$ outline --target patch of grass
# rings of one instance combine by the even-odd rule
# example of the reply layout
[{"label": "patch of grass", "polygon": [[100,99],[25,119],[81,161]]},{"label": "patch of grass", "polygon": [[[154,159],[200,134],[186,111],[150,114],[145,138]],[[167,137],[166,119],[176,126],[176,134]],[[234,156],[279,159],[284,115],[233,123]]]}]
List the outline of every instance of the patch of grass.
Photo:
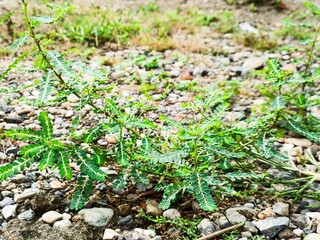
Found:
[{"label": "patch of grass", "polygon": [[232,12],[230,11],[224,11],[220,13],[218,13],[218,21],[214,24],[214,28],[218,31],[224,34],[228,33],[232,33],[236,31],[237,29],[237,23]]},{"label": "patch of grass", "polygon": [[243,45],[244,46],[249,47],[254,49],[263,50],[269,50],[274,48],[277,47],[277,39],[265,34],[261,34],[257,35],[252,33],[243,33],[239,34],[235,34],[234,38],[236,42]]}]

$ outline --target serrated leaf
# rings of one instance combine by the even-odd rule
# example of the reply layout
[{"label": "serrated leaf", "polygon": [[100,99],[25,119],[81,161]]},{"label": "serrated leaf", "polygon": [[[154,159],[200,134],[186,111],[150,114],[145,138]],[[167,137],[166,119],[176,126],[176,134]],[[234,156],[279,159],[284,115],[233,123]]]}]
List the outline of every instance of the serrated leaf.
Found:
[{"label": "serrated leaf", "polygon": [[100,169],[94,162],[89,159],[86,153],[86,152],[79,148],[77,148],[73,152],[81,171],[85,174],[87,175],[93,180],[103,181],[105,179],[106,175],[106,173],[101,170]]},{"label": "serrated leaf", "polygon": [[22,61],[30,54],[27,52],[23,52],[20,56],[13,61],[8,67],[0,76],[0,81],[4,79],[12,69],[13,69]]},{"label": "serrated leaf", "polygon": [[93,157],[93,161],[96,162],[94,163],[100,166],[104,164],[105,163],[106,155],[105,153],[101,152],[97,153],[97,152],[91,157]]},{"label": "serrated leaf", "polygon": [[256,180],[260,180],[264,178],[265,176],[262,174],[258,174],[253,172],[245,173],[240,171],[236,171],[234,172],[230,172],[225,175],[225,177],[226,177],[232,181],[237,181],[252,180],[252,179]]},{"label": "serrated leaf", "polygon": [[279,111],[285,108],[285,101],[283,97],[284,96],[278,96],[272,101],[271,105],[274,110]]},{"label": "serrated leaf", "polygon": [[48,16],[34,16],[32,19],[41,23],[49,24],[54,22],[55,20],[56,19]]},{"label": "serrated leaf", "polygon": [[42,171],[43,170],[49,167],[52,167],[54,165],[55,157],[54,150],[50,149],[50,150],[44,153],[43,156],[40,161],[39,166],[38,164],[38,169]]},{"label": "serrated leaf", "polygon": [[149,138],[146,138],[142,139],[141,149],[143,152],[143,153],[145,156],[152,151],[152,144],[150,139]]},{"label": "serrated leaf", "polygon": [[305,137],[314,142],[320,142],[320,133],[316,133],[308,131],[305,127],[301,126],[297,121],[296,123],[293,119],[289,119],[288,117],[287,121],[289,124],[289,128],[296,132],[297,133]]},{"label": "serrated leaf", "polygon": [[22,155],[27,158],[36,157],[34,156],[41,154],[45,149],[46,151],[46,146],[39,144],[31,144],[24,147],[20,150],[19,154]]},{"label": "serrated leaf", "polygon": [[17,49],[26,44],[29,38],[29,34],[28,36],[27,34],[23,36],[14,41],[9,47],[10,51],[11,49],[12,51]]},{"label": "serrated leaf", "polygon": [[103,130],[103,126],[102,124],[98,124],[96,125],[88,131],[88,133],[84,135],[83,140],[83,142],[88,143],[90,143],[97,139],[105,133],[101,130]]},{"label": "serrated leaf", "polygon": [[44,134],[47,139],[52,139],[53,137],[53,126],[50,118],[47,112],[40,112],[39,116],[39,120],[43,129]]},{"label": "serrated leaf", "polygon": [[135,121],[129,122],[127,123],[127,127],[132,128],[130,127],[135,127],[145,129],[152,128],[150,129],[154,128],[155,124],[154,126],[154,123],[148,120],[145,120],[141,121]]},{"label": "serrated leaf", "polygon": [[122,173],[118,175],[117,176],[113,183],[112,188],[115,189],[122,189],[126,186],[129,176],[128,174],[122,174]]},{"label": "serrated leaf", "polygon": [[159,208],[163,209],[164,210],[168,209],[170,207],[171,203],[173,203],[176,199],[178,195],[183,189],[183,187],[181,183],[174,183],[165,188],[163,196],[161,201],[159,204]]},{"label": "serrated leaf", "polygon": [[69,159],[67,154],[66,153],[66,152],[61,151],[57,151],[58,163],[58,168],[60,172],[60,175],[66,179],[68,179],[67,180],[72,178],[72,171],[70,165]]},{"label": "serrated leaf", "polygon": [[74,194],[73,195],[72,200],[70,204],[70,209],[74,210],[78,210],[84,207],[84,206],[88,199],[93,188],[93,183],[89,176],[81,176],[78,180],[78,186],[77,186]]},{"label": "serrated leaf", "polygon": [[10,12],[6,14],[0,18],[0,25],[2,23],[11,17],[14,13],[15,12]]},{"label": "serrated leaf", "polygon": [[106,77],[106,75],[102,72],[96,69],[91,68],[91,67],[86,65],[82,63],[75,63],[74,62],[73,67],[77,67],[81,69],[85,73],[97,78],[97,79],[101,79]]},{"label": "serrated leaf", "polygon": [[51,82],[51,80],[54,75],[53,71],[48,71],[50,72],[46,73],[42,76],[42,80],[40,85],[40,89],[39,96],[38,98],[41,103],[46,103],[51,92],[53,88],[53,86]]},{"label": "serrated leaf", "polygon": [[131,174],[132,178],[133,176],[133,181],[137,184],[141,184],[146,185],[150,184],[150,179],[142,172],[138,170],[134,169],[132,169]]},{"label": "serrated leaf", "polygon": [[25,167],[29,167],[34,160],[33,158],[20,158],[11,163],[1,166],[0,167],[0,180],[4,180],[20,171],[23,171]]},{"label": "serrated leaf", "polygon": [[207,183],[204,179],[205,179],[205,175],[198,173],[194,173],[190,176],[190,180],[193,190],[194,194],[196,195],[196,199],[197,199],[200,205],[201,209],[205,210],[206,211],[214,211],[216,208],[216,204],[215,206],[214,200],[211,195],[209,187]]},{"label": "serrated leaf", "polygon": [[124,143],[125,142],[121,141],[118,144],[117,155],[116,159],[120,166],[124,167],[129,165],[129,155],[126,153]]},{"label": "serrated leaf", "polygon": [[61,55],[57,51],[53,50],[51,51],[47,51],[46,54],[52,65],[62,74],[72,78],[73,77],[77,76],[76,75],[75,73],[65,61]]},{"label": "serrated leaf", "polygon": [[229,159],[225,158],[220,162],[220,164],[219,165],[222,170],[227,170],[231,168],[231,165]]},{"label": "serrated leaf", "polygon": [[23,128],[25,129],[11,129],[6,132],[5,131],[5,136],[9,138],[18,140],[27,141],[39,141],[42,139],[43,131],[39,131]]}]

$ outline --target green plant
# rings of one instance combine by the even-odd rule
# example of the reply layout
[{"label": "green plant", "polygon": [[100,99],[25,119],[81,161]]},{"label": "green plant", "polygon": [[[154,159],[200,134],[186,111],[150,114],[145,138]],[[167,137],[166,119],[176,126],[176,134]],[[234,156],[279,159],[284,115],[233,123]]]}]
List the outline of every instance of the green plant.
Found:
[{"label": "green plant", "polygon": [[[41,108],[51,104],[62,104],[71,94],[79,99],[74,108],[78,116],[74,118],[70,133],[58,138],[53,137],[52,126],[49,114],[43,111],[38,116],[43,130],[18,129],[5,132],[4,137],[26,141],[28,145],[19,152],[20,157],[13,162],[0,167],[0,180],[6,179],[17,172],[22,171],[32,163],[39,163],[37,168],[42,169],[58,167],[62,177],[69,179],[73,176],[69,164],[72,160],[80,166],[80,174],[71,205],[71,209],[80,209],[85,205],[96,181],[103,181],[108,177],[99,167],[109,162],[118,166],[122,169],[113,183],[113,188],[124,188],[129,181],[135,184],[149,185],[151,174],[156,177],[158,185],[153,189],[164,192],[160,207],[166,209],[177,200],[180,194],[187,193],[198,200],[201,208],[207,211],[212,211],[217,207],[215,199],[221,199],[225,195],[240,196],[242,191],[252,183],[262,180],[266,176],[255,169],[250,169],[255,158],[269,164],[298,172],[311,177],[314,181],[319,179],[318,174],[302,170],[296,167],[291,159],[274,149],[270,143],[274,138],[283,134],[283,129],[289,129],[306,137],[315,142],[320,142],[319,128],[309,129],[304,124],[305,120],[311,126],[317,126],[318,121],[307,115],[306,108],[313,105],[317,102],[309,99],[315,85],[315,80],[319,78],[319,70],[311,67],[316,41],[311,42],[311,49],[308,56],[306,69],[297,80],[291,73],[283,71],[276,60],[269,60],[267,69],[259,73],[268,80],[270,88],[263,114],[247,116],[245,121],[251,126],[244,128],[225,117],[238,93],[238,84],[226,81],[217,82],[204,90],[199,89],[198,94],[192,102],[183,105],[193,116],[180,122],[163,115],[159,117],[160,125],[146,118],[146,113],[154,108],[147,93],[154,88],[155,83],[163,83],[166,89],[161,98],[165,97],[171,86],[166,79],[165,73],[154,75],[150,70],[160,67],[159,58],[142,55],[130,60],[132,64],[136,64],[151,72],[147,79],[139,79],[141,86],[145,86],[145,97],[133,102],[130,97],[122,101],[121,94],[111,97],[106,95],[115,85],[108,82],[106,74],[102,70],[94,69],[85,64],[67,60],[67,52],[60,53],[56,50],[51,50],[54,46],[50,35],[41,34],[39,27],[44,24],[56,24],[73,8],[68,6],[47,5],[54,12],[53,16],[41,16],[29,17],[27,1],[22,0],[22,7],[26,29],[17,40],[11,44],[10,49],[14,51],[25,45],[30,44],[0,77],[2,81],[24,58],[34,59],[34,71],[42,72],[43,76],[38,86],[39,98],[31,103]],[[81,110],[88,105],[92,112],[97,115],[99,120],[88,126],[81,121]],[[114,136],[113,145],[106,148],[98,147],[97,141],[107,135]],[[67,137],[72,138],[72,144],[62,141]],[[175,12],[170,18],[179,18]],[[87,75],[92,76],[92,80],[88,81]],[[299,115],[294,111],[299,108]],[[192,88],[192,85],[181,88]],[[302,91],[293,93],[297,89]],[[83,131],[74,131],[78,128]],[[54,95],[53,99],[48,97]]]}]

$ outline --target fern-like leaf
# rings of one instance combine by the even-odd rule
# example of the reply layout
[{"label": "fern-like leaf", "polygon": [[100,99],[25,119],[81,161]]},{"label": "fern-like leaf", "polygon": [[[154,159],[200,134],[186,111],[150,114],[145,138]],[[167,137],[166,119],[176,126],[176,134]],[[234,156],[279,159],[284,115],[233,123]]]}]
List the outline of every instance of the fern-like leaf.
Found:
[{"label": "fern-like leaf", "polygon": [[68,179],[67,180],[72,178],[72,172],[71,168],[69,164],[69,160],[68,156],[65,151],[57,151],[56,154],[58,158],[58,168],[60,172],[60,175],[66,179]]},{"label": "fern-like leaf", "polygon": [[55,158],[55,154],[53,149],[50,149],[50,150],[44,153],[43,157],[42,157],[38,166],[38,169],[42,170],[41,171],[49,167],[52,167],[54,164]]},{"label": "fern-like leaf", "polygon": [[237,172],[230,172],[225,175],[227,178],[234,182],[237,181],[253,180],[260,180],[264,178],[266,176],[262,174],[252,173],[254,172],[249,173],[245,173],[240,171],[235,171]]},{"label": "fern-like leaf", "polygon": [[286,162],[290,159],[287,156],[276,150],[270,146],[268,141],[264,139],[259,139],[257,142],[258,150],[259,148],[259,153],[264,157],[268,159],[271,159],[276,160],[282,162]]},{"label": "fern-like leaf", "polygon": [[117,157],[116,156],[117,162],[118,162],[120,166],[124,167],[129,165],[129,156],[125,150],[124,142],[122,141],[121,140],[118,144]]},{"label": "fern-like leaf", "polygon": [[47,52],[46,55],[50,61],[53,66],[62,74],[72,78],[76,76],[75,72],[73,71],[63,58],[57,51],[53,50]]},{"label": "fern-like leaf", "polygon": [[141,121],[136,121],[128,122],[127,125],[128,128],[134,127],[139,128],[146,129],[150,129],[154,128],[154,123],[148,120],[145,120]]},{"label": "fern-like leaf", "polygon": [[311,132],[306,129],[306,128],[302,126],[298,123],[293,120],[288,118],[287,121],[289,125],[289,128],[299,134],[305,137],[314,142],[320,142],[320,134],[318,133]]},{"label": "fern-like leaf", "polygon": [[199,203],[201,208],[206,211],[214,211],[216,208],[216,204],[215,206],[214,200],[211,195],[209,187],[206,181],[205,180],[205,176],[202,174],[198,173],[194,173],[190,176],[190,180],[193,190],[193,191]]},{"label": "fern-like leaf", "polygon": [[54,74],[53,71],[48,71],[50,72],[46,73],[42,76],[42,80],[41,82],[39,95],[38,100],[39,98],[40,103],[46,103],[48,99],[49,95],[53,88],[53,86],[51,82],[51,80]]},{"label": "fern-like leaf", "polygon": [[13,69],[22,61],[27,57],[29,53],[27,52],[25,52],[23,53],[11,63],[8,67],[0,76],[0,81],[4,79],[12,69]]},{"label": "fern-like leaf", "polygon": [[52,139],[53,137],[53,126],[50,118],[47,112],[40,112],[39,116],[39,120],[43,129],[44,134],[47,139]]},{"label": "fern-like leaf", "polygon": [[78,165],[80,166],[80,170],[85,174],[87,175],[93,180],[103,181],[105,179],[106,175],[106,173],[99,169],[99,167],[91,160],[89,158],[86,153],[86,152],[79,148],[78,148],[74,150],[74,156],[77,160]]},{"label": "fern-like leaf", "polygon": [[32,19],[41,23],[49,24],[54,22],[55,20],[54,18],[47,16],[34,16]]},{"label": "fern-like leaf", "polygon": [[180,183],[172,183],[164,189],[164,193],[161,201],[159,205],[159,209],[160,208],[164,210],[168,209],[170,207],[171,203],[173,203],[176,199],[178,195],[183,189],[183,185]]},{"label": "fern-like leaf", "polygon": [[0,166],[0,180],[4,180],[12,176],[20,171],[23,171],[25,167],[29,167],[34,160],[33,158],[20,158],[11,163],[5,164],[7,165]]},{"label": "fern-like leaf", "polygon": [[40,141],[43,139],[42,134],[43,136],[43,132],[25,128],[23,129],[11,129],[5,133],[5,136],[12,139],[26,141],[36,141],[34,142]]},{"label": "fern-like leaf", "polygon": [[86,143],[90,143],[97,139],[105,133],[101,130],[103,130],[103,126],[102,124],[98,124],[96,125],[88,131],[88,133],[84,135],[83,140]]},{"label": "fern-like leaf", "polygon": [[27,158],[35,157],[40,155],[41,153],[47,149],[46,146],[39,144],[31,144],[24,147],[20,150],[19,154]]},{"label": "fern-like leaf", "polygon": [[150,179],[142,172],[135,169],[132,169],[131,174],[132,178],[133,176],[133,181],[137,184],[141,184],[146,185],[150,184]]},{"label": "fern-like leaf", "polygon": [[70,209],[77,210],[83,208],[88,199],[93,188],[93,183],[89,176],[81,176],[78,180],[78,186],[77,186],[74,194],[73,195],[72,200],[70,205]]},{"label": "fern-like leaf", "polygon": [[10,50],[12,51],[17,49],[26,44],[29,38],[29,34],[28,36],[27,34],[23,36],[14,41],[9,47]]},{"label": "fern-like leaf", "polygon": [[272,107],[275,111],[279,111],[285,108],[285,101],[283,97],[284,96],[278,96],[272,101],[271,105]]},{"label": "fern-like leaf", "polygon": [[129,176],[128,174],[124,174],[122,173],[118,175],[117,176],[113,183],[112,188],[115,189],[122,189],[126,186]]}]

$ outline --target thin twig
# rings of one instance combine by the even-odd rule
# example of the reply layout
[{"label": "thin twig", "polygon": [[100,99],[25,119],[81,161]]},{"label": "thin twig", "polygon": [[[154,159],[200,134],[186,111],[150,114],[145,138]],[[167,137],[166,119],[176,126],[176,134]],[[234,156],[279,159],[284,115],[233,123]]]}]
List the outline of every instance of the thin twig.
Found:
[{"label": "thin twig", "polygon": [[245,223],[240,223],[220,230],[206,236],[202,237],[196,240],[207,240],[222,234],[231,230],[239,228],[243,226],[244,224]]}]

